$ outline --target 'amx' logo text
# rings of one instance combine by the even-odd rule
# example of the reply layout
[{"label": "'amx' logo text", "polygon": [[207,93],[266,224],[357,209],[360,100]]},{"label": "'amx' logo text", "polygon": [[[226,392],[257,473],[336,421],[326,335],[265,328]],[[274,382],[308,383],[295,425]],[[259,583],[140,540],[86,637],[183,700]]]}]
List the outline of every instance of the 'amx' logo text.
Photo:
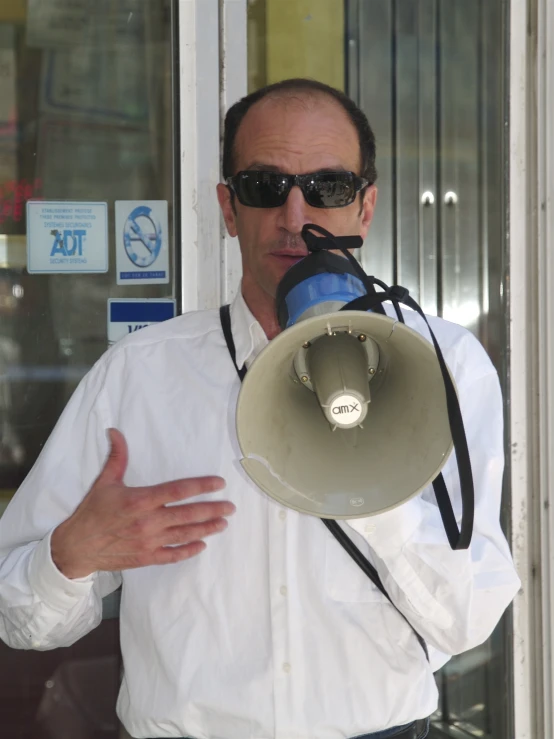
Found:
[{"label": "'amx' logo text", "polygon": [[55,237],[49,257],[82,257],[83,253],[84,243],[87,233],[85,229],[62,230],[61,231],[55,230],[51,231],[51,235]]},{"label": "'amx' logo text", "polygon": [[360,410],[359,404],[355,404],[343,405],[337,406],[332,409],[333,414],[337,415],[342,414],[354,412],[356,411],[359,412]]}]

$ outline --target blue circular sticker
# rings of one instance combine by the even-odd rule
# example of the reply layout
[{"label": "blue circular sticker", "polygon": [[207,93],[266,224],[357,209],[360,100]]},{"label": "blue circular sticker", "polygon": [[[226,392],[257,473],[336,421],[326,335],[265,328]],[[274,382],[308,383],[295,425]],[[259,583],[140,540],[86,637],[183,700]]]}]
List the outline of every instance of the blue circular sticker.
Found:
[{"label": "blue circular sticker", "polygon": [[138,267],[144,268],[152,265],[159,255],[162,244],[162,231],[160,221],[152,214],[152,209],[147,206],[137,206],[129,215],[124,226],[124,246],[129,259]]}]

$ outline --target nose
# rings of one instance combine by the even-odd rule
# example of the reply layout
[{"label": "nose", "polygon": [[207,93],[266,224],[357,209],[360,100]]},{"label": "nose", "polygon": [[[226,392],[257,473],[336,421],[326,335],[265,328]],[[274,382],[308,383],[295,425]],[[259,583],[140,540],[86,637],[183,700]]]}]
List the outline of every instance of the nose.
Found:
[{"label": "nose", "polygon": [[300,234],[303,226],[307,223],[311,222],[308,213],[309,206],[306,202],[302,192],[298,186],[294,186],[291,190],[285,203],[282,207],[281,224],[289,233],[296,234]]}]

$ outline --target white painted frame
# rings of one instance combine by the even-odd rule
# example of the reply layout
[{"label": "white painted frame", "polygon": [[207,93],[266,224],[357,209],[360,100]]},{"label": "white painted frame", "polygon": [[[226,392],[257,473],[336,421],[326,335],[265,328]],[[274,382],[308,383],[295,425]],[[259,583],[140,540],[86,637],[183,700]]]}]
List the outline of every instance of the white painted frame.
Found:
[{"label": "white painted frame", "polygon": [[538,356],[539,480],[538,510],[540,517],[540,556],[536,570],[540,575],[541,636],[542,696],[542,727],[541,736],[554,736],[554,686],[553,663],[554,631],[554,510],[551,503],[551,493],[554,489],[554,336],[554,295],[554,261],[552,250],[554,231],[554,140],[552,107],[554,103],[554,10],[551,0],[541,0],[538,4],[537,31],[537,118],[536,122],[537,140],[537,193],[536,202],[537,270],[538,274],[537,295],[537,351],[530,356]]},{"label": "white painted frame", "polygon": [[[230,106],[247,94],[247,0],[220,0],[221,36],[221,97],[220,101],[221,119],[221,136],[223,136],[224,117]],[[221,302],[230,302],[238,290],[242,269],[238,239],[228,237],[222,218],[221,221]]]},{"label": "white painted frame", "polygon": [[531,450],[533,446],[531,436],[532,402],[533,370],[530,364],[529,328],[532,310],[531,299],[531,268],[527,246],[531,241],[527,199],[520,194],[528,192],[531,160],[528,150],[528,130],[531,124],[528,113],[528,75],[527,0],[512,0],[510,12],[509,135],[509,266],[510,276],[508,294],[510,328],[509,413],[510,435],[512,539],[512,548],[515,564],[522,581],[522,587],[515,599],[513,607],[514,723],[514,739],[531,739],[535,736],[531,714],[533,675],[533,649],[531,645],[531,564],[533,556],[530,550],[530,533],[532,514],[529,498],[532,482]]},{"label": "white painted frame", "polygon": [[537,243],[537,265],[536,322],[530,325],[537,326],[536,342],[531,355],[531,363],[537,358],[538,376],[535,417],[539,419],[538,468],[538,495],[535,500],[540,526],[540,545],[534,570],[538,574],[537,592],[534,602],[539,610],[535,619],[537,640],[535,646],[538,667],[543,672],[537,676],[537,691],[541,705],[538,711],[537,736],[554,736],[554,666],[553,662],[554,640],[554,512],[551,497],[554,486],[554,298],[551,293],[554,288],[554,260],[552,250],[554,231],[554,33],[554,8],[551,0],[539,0],[537,4],[536,28],[536,158],[537,166],[535,207],[531,210],[536,220],[535,235]]},{"label": "white painted frame", "polygon": [[554,9],[551,0],[512,0],[510,31],[510,148],[509,231],[510,407],[513,555],[523,586],[514,603],[514,679],[515,739],[543,739],[554,736],[554,676],[553,671],[554,619],[554,512],[550,499],[554,484],[554,308],[554,261],[552,250],[554,231]]},{"label": "white painted frame", "polygon": [[177,296],[180,300],[182,312],[194,310],[198,307],[197,295],[198,285],[197,267],[198,235],[198,227],[196,207],[197,191],[197,132],[196,109],[197,86],[196,73],[196,0],[178,0],[178,41],[179,85],[179,149],[180,201],[174,205],[180,208],[180,233],[175,233],[175,251],[181,250],[181,294]]},{"label": "white painted frame", "polygon": [[180,95],[180,154],[181,188],[180,206],[181,228],[180,241],[177,246],[181,251],[181,299],[183,312],[216,307],[220,302],[220,216],[215,190],[219,177],[220,98],[219,87],[219,0],[178,0]]},{"label": "white painted frame", "polygon": [[216,184],[221,181],[220,158],[224,116],[227,108],[247,92],[247,0],[178,0],[179,30],[180,111],[181,225],[180,243],[181,255],[181,298],[183,311],[214,308],[232,299],[240,282],[241,266],[238,243],[226,235],[216,195]]}]

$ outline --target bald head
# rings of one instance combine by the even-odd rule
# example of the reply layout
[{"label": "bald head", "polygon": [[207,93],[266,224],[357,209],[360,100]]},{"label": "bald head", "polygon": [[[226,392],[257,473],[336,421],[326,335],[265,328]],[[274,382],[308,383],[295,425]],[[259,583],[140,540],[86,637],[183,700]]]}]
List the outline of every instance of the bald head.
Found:
[{"label": "bald head", "polygon": [[[352,100],[339,90],[313,80],[299,78],[282,81],[258,90],[242,99],[230,108],[226,117],[225,124],[223,158],[223,176],[225,180],[237,172],[237,146],[241,144],[237,140],[244,120],[251,109],[262,104],[273,104],[275,109],[302,106],[306,109],[326,103],[332,103],[340,108],[353,126],[359,149],[359,173],[371,183],[375,182],[377,175],[375,167],[375,138],[365,115]],[[240,138],[245,139],[242,133]]]},{"label": "bald head", "polygon": [[300,174],[327,168],[332,169],[341,168],[341,159],[349,163],[349,169],[359,174],[361,167],[360,149],[356,129],[346,112],[339,103],[330,96],[323,93],[310,91],[284,91],[270,94],[255,103],[244,116],[237,132],[233,153],[233,167],[235,172],[247,169],[275,169],[285,172]]}]

